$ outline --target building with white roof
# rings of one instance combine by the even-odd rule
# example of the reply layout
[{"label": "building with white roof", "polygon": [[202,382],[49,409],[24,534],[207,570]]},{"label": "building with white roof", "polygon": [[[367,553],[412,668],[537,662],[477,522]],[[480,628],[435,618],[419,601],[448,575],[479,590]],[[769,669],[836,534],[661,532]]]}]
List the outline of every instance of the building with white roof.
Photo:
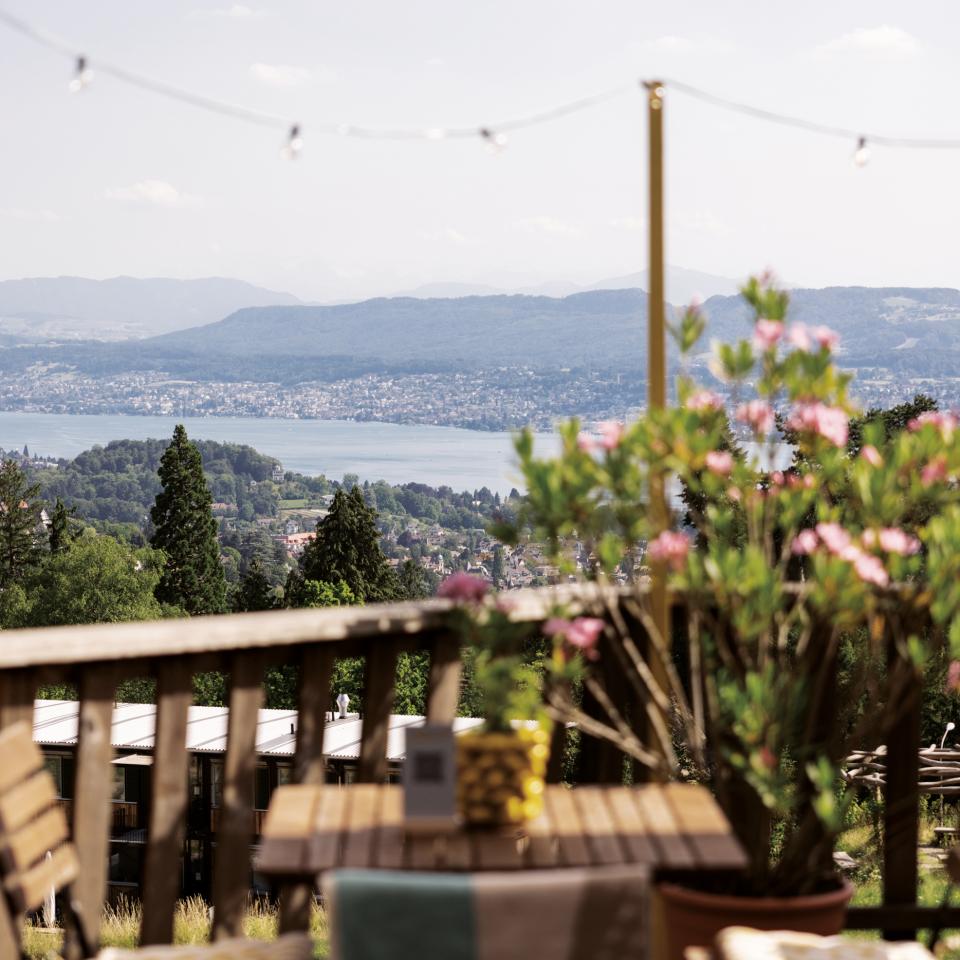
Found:
[{"label": "building with white roof", "polygon": [[[139,895],[149,813],[151,768],[156,726],[155,704],[117,703],[114,708],[111,731],[115,771],[109,881],[112,894]],[[187,735],[190,804],[182,865],[182,888],[184,895],[199,894],[209,898],[213,853],[219,821],[229,712],[225,707],[190,706],[188,714]],[[253,832],[258,837],[273,789],[290,780],[296,745],[297,712],[293,710],[260,709],[257,726]],[[69,814],[73,797],[74,753],[77,743],[79,702],[63,700],[35,700],[33,734],[44,753],[58,789],[61,804]],[[355,713],[342,718],[328,714],[324,738],[328,783],[349,783],[353,778],[360,752],[363,719]],[[387,748],[390,778],[397,778],[405,753],[405,730],[425,724],[422,716],[393,715],[390,719]],[[456,718],[453,729],[459,734],[483,722],[474,718]]]}]

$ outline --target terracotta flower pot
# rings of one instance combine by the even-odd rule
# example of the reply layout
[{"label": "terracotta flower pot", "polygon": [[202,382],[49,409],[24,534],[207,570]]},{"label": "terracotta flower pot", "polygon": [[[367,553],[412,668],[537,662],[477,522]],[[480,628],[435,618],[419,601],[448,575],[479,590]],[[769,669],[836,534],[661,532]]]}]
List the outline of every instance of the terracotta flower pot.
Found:
[{"label": "terracotta flower pot", "polygon": [[683,960],[684,950],[690,946],[710,947],[716,934],[725,927],[739,925],[764,930],[789,930],[828,936],[837,934],[843,929],[847,905],[855,889],[845,878],[838,889],[818,894],[793,897],[742,897],[702,892],[671,883],[660,883],[657,888],[660,895],[668,960]]},{"label": "terracotta flower pot", "polygon": [[457,737],[457,797],[459,813],[465,823],[472,826],[498,826],[518,824],[537,817],[541,812],[544,781],[549,750],[549,737],[542,729],[521,729],[514,732],[467,734]]}]

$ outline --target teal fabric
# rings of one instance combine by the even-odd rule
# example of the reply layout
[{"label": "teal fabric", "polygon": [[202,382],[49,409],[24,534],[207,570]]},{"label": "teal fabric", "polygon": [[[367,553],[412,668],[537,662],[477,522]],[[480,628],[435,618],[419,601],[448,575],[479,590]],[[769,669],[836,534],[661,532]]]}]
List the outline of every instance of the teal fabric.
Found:
[{"label": "teal fabric", "polygon": [[340,870],[329,876],[327,882],[332,889],[332,932],[337,960],[477,960],[472,888],[469,875],[458,874],[399,872],[372,870]]}]

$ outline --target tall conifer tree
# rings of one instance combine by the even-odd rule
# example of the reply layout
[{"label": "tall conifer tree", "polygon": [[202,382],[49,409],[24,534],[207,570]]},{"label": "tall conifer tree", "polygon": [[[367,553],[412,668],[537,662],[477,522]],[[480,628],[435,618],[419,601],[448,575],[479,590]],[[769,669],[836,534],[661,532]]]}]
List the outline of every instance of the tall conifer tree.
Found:
[{"label": "tall conifer tree", "polygon": [[217,525],[212,513],[212,498],[204,476],[200,451],[188,439],[182,423],[175,428],[172,441],[161,458],[159,473],[162,488],[150,513],[154,529],[150,544],[166,553],[166,566],[154,593],[158,601],[181,607],[191,615],[223,612],[226,604],[226,586],[217,537]]},{"label": "tall conifer tree", "polygon": [[380,536],[376,524],[376,512],[366,505],[360,487],[354,487],[348,494],[342,489],[337,491],[327,515],[317,522],[316,538],[308,544],[301,559],[301,571],[304,579],[321,581],[333,584],[344,582],[357,597],[365,602],[376,602],[400,599],[401,592],[397,578],[389,566],[379,544]]},{"label": "tall conifer tree", "polygon": [[254,557],[233,598],[232,605],[234,612],[242,612],[261,611],[273,609],[276,605],[273,588],[263,569],[262,563],[258,557]]},{"label": "tall conifer tree", "polygon": [[31,567],[38,562],[40,553],[39,532],[39,505],[36,501],[40,491],[39,484],[30,484],[20,466],[15,461],[7,459],[0,466],[0,587],[21,579]]}]

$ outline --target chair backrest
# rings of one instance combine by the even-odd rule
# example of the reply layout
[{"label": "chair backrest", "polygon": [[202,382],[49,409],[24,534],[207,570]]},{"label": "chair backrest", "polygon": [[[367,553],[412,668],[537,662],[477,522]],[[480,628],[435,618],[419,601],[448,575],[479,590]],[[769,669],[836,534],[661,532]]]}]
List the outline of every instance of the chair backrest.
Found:
[{"label": "chair backrest", "polygon": [[25,723],[17,723],[0,731],[0,866],[4,890],[14,913],[20,914],[40,908],[52,888],[59,891],[78,877],[78,859],[70,842],[67,820],[59,805],[55,783],[45,766],[42,754],[33,741],[31,728]]}]

